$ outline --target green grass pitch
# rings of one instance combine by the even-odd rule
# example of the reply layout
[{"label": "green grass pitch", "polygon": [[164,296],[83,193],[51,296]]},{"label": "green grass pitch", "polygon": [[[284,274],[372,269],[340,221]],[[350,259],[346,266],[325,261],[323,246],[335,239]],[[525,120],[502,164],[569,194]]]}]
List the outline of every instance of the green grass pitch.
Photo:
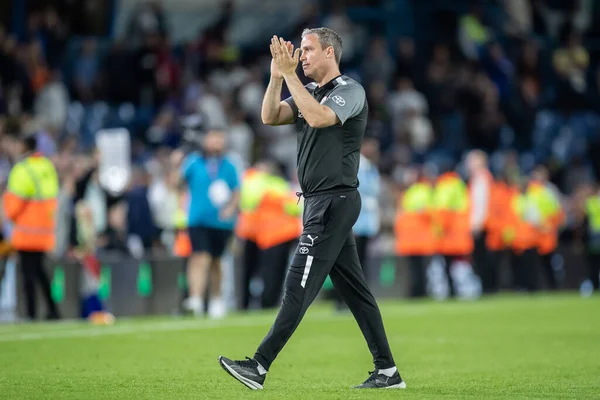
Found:
[{"label": "green grass pitch", "polygon": [[350,315],[336,315],[329,304],[313,304],[297,331],[271,368],[263,391],[250,391],[225,373],[217,363],[219,354],[238,359],[251,356],[273,320],[274,312],[233,315],[220,322],[201,319],[168,317],[139,319],[120,319],[114,326],[98,327],[76,322],[0,325],[0,399],[320,399],[463,399],[600,399],[600,297],[580,298],[573,295],[538,295],[534,296],[499,296],[472,302],[382,302],[381,306],[391,346],[402,375],[408,386],[405,390],[359,391],[349,387],[363,381],[372,367],[370,354],[357,326]]}]

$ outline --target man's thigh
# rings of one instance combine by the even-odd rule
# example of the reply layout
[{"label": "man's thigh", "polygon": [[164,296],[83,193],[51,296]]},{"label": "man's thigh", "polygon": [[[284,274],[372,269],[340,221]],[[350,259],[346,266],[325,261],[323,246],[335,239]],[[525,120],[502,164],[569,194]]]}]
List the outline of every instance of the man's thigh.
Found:
[{"label": "man's thigh", "polygon": [[207,230],[209,237],[209,247],[208,251],[212,258],[221,258],[225,252],[230,239],[232,235],[232,231],[227,230],[211,228]]},{"label": "man's thigh", "polygon": [[342,248],[334,264],[330,273],[334,284],[338,289],[346,289],[351,286],[353,290],[361,292],[367,290],[368,284],[358,256],[356,241],[353,235],[349,234],[346,239]]},{"label": "man's thigh", "polygon": [[306,287],[314,277],[316,285],[322,285],[331,268],[337,259],[345,244],[348,236],[352,236],[352,228],[360,211],[360,197],[356,191],[344,194],[338,194],[310,197],[305,201],[304,229],[295,250],[288,277],[300,280],[300,287]]},{"label": "man's thigh", "polygon": [[360,195],[356,192],[309,197],[305,202],[304,221],[304,227],[295,254],[308,255],[321,259],[335,261],[355,223],[360,211]]},{"label": "man's thigh", "polygon": [[207,232],[207,228],[200,226],[189,226],[188,229],[188,234],[190,239],[192,250],[194,254],[208,253],[210,248],[210,242],[209,233]]}]

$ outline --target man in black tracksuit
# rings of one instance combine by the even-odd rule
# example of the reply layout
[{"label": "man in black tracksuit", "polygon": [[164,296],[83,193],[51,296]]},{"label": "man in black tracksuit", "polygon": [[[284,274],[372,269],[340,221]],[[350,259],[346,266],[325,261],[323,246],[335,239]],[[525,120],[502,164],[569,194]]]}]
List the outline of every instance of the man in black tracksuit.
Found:
[{"label": "man in black tracksuit", "polygon": [[[392,356],[377,303],[368,286],[361,268],[352,231],[361,207],[357,176],[361,145],[367,122],[368,107],[364,90],[361,85],[339,72],[341,41],[339,35],[327,28],[304,30],[302,37],[302,57],[298,48],[294,53],[292,44],[276,37],[271,41],[271,80],[265,94],[262,111],[263,122],[270,125],[295,123],[298,130],[298,177],[305,199],[304,228],[290,266],[285,285],[285,292],[281,308],[271,329],[258,348],[253,358],[241,362],[219,357],[220,364],[229,374],[251,389],[262,389],[267,371],[299,324],[306,311],[317,295],[328,274],[357,321],[374,359],[375,370],[369,378],[356,388],[405,388]],[[316,81],[304,87],[295,72],[299,59],[306,75]],[[284,79],[292,96],[284,101],[279,100]]]}]

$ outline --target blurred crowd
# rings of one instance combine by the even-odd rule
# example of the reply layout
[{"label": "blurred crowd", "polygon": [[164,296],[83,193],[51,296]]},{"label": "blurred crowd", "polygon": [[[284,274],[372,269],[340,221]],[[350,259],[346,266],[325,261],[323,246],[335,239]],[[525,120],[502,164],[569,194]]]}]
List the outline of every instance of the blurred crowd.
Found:
[{"label": "blurred crowd", "polygon": [[[114,38],[70,38],[70,27],[59,11],[51,7],[36,8],[28,15],[25,33],[18,38],[0,27],[0,110],[1,120],[0,179],[5,183],[12,164],[14,134],[37,132],[39,150],[54,161],[60,178],[63,220],[58,237],[58,254],[74,241],[70,203],[85,198],[91,207],[102,248],[127,250],[127,236],[138,235],[145,249],[171,249],[178,202],[177,178],[169,161],[171,152],[182,144],[183,117],[198,113],[207,117],[210,125],[227,131],[228,153],[241,173],[260,159],[268,158],[278,162],[288,180],[295,183],[296,138],[293,126],[269,127],[260,122],[260,110],[269,70],[268,42],[249,48],[240,48],[229,40],[235,1],[224,1],[219,19],[189,42],[171,43],[167,3],[141,2],[129,17],[125,36]],[[361,82],[367,91],[370,114],[367,136],[378,143],[370,158],[383,178],[379,200],[382,235],[392,235],[397,198],[412,182],[415,171],[452,164],[465,179],[464,156],[468,150],[478,148],[488,153],[490,171],[497,177],[510,175],[525,181],[537,165],[545,165],[550,179],[558,189],[566,216],[563,239],[578,237],[586,213],[582,193],[593,189],[600,174],[600,76],[595,49],[587,46],[586,35],[593,36],[596,23],[595,1],[508,0],[501,2],[453,2],[465,6],[446,17],[455,22],[450,36],[437,34],[424,41],[408,35],[388,36],[374,32],[349,17],[343,2],[336,2],[324,12],[318,2],[309,3],[296,24],[280,34],[298,44],[301,30],[308,26],[327,26],[339,32],[345,42],[341,70]],[[125,126],[131,134],[133,174],[126,192],[116,195],[107,192],[98,182],[95,134],[99,129]],[[415,12],[414,23],[420,29],[435,21]],[[422,5],[403,0],[416,10]]]}]

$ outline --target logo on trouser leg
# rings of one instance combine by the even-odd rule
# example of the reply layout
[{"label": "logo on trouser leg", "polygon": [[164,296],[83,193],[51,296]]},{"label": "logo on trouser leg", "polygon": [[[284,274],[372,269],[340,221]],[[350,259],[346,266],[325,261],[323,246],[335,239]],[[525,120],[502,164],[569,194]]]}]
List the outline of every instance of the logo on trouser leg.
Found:
[{"label": "logo on trouser leg", "polygon": [[310,239],[310,243],[302,241],[302,237],[300,240],[299,246],[313,247],[315,243],[315,240],[319,237],[317,236],[313,236],[309,234],[310,235],[306,235],[306,237],[309,241]]},{"label": "logo on trouser leg", "polygon": [[317,241],[319,236],[312,234],[303,234],[300,238],[298,243],[295,249],[294,254],[301,257],[301,260],[299,260],[299,265],[302,265],[304,262],[304,257],[308,255],[315,256],[317,251],[322,244],[321,240]]}]

